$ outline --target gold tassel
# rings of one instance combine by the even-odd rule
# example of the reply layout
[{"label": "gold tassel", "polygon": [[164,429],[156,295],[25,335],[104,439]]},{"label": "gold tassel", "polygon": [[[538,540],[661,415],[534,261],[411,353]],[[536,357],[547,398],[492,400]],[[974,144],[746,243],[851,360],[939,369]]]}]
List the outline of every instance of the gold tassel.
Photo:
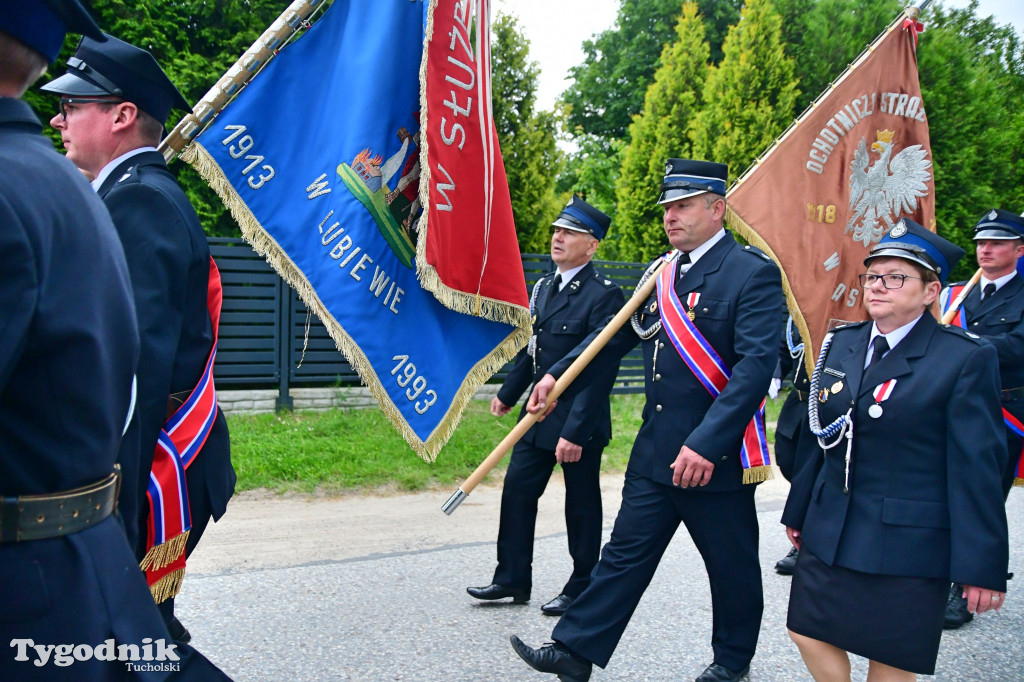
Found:
[{"label": "gold tassel", "polygon": [[742,483],[745,484],[751,484],[763,482],[774,478],[773,467],[770,465],[761,465],[744,469]]},{"label": "gold tassel", "polygon": [[158,570],[164,567],[174,561],[184,552],[189,533],[189,530],[182,533],[159,545],[150,548],[140,564],[141,570],[146,571],[151,569]]},{"label": "gold tassel", "polygon": [[177,595],[181,588],[185,572],[185,567],[171,572],[149,587],[155,603],[158,604]]}]

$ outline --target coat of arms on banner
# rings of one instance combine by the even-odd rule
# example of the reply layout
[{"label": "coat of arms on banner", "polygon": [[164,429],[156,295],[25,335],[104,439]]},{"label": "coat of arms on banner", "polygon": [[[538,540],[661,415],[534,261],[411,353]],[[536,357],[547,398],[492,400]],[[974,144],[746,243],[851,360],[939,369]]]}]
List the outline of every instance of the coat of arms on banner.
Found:
[{"label": "coat of arms on banner", "polygon": [[[926,150],[919,144],[910,145],[894,153],[894,130],[881,130],[876,133],[876,139],[868,149],[866,136],[861,139],[854,153],[850,179],[850,216],[846,226],[846,233],[852,232],[854,241],[862,243],[866,248],[878,242],[886,231],[892,228],[900,215],[910,214],[917,210],[918,199],[927,195],[931,163],[928,159]],[[871,153],[876,153],[880,156],[872,164]]]}]

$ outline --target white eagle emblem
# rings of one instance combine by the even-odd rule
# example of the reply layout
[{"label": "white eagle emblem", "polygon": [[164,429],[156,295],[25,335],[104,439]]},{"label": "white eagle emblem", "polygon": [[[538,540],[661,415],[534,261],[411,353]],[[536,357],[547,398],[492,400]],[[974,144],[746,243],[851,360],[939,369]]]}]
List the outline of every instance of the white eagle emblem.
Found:
[{"label": "white eagle emblem", "polygon": [[931,178],[929,170],[932,164],[926,157],[927,151],[920,145],[911,145],[892,157],[894,131],[877,131],[877,140],[871,146],[871,151],[879,153],[880,157],[872,166],[865,136],[860,142],[855,152],[851,167],[850,217],[845,232],[853,232],[854,241],[861,242],[867,247],[879,241],[884,233],[894,225],[894,218],[905,213],[911,213],[917,209],[919,199],[928,193],[927,183]]}]

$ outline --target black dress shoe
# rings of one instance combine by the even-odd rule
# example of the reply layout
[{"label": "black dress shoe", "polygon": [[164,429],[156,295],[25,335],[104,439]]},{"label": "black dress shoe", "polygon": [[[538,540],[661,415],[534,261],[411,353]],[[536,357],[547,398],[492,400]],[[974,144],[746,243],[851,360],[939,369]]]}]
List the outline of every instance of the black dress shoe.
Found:
[{"label": "black dress shoe", "polygon": [[558,679],[564,682],[587,682],[591,676],[592,668],[592,663],[572,653],[568,648],[557,642],[548,643],[537,649],[527,646],[517,635],[510,635],[510,641],[513,648],[520,657],[535,670],[546,673],[558,674]]},{"label": "black dress shoe", "polygon": [[793,575],[797,561],[799,555],[799,551],[796,547],[792,547],[787,555],[775,563],[775,569],[779,574],[786,575]]},{"label": "black dress shoe", "polygon": [[565,594],[561,594],[542,606],[541,610],[545,615],[560,616],[564,614],[566,610],[576,599]]},{"label": "black dress shoe", "polygon": [[967,600],[962,596],[963,592],[963,588],[961,584],[957,583],[952,583],[944,616],[943,629],[956,629],[973,620],[974,615],[968,611],[967,604]]},{"label": "black dress shoe", "polygon": [[530,589],[507,588],[497,584],[492,584],[485,587],[467,587],[467,593],[477,599],[489,601],[503,599],[508,597],[512,597],[514,603],[524,603],[530,600]]},{"label": "black dress shoe", "polygon": [[734,672],[717,663],[711,663],[705,670],[696,680],[696,682],[738,682],[746,676],[749,671],[749,666],[738,672]]}]

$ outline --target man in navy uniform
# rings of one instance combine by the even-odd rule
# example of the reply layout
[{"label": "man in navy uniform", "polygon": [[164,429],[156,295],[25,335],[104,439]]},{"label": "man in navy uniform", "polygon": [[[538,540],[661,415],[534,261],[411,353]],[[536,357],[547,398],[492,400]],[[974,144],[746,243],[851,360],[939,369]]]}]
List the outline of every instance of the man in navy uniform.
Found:
[{"label": "man in navy uniform", "polygon": [[[962,313],[953,319],[958,325],[984,338],[997,348],[999,360],[1002,409],[1019,423],[1024,423],[1024,280],[1016,270],[1017,262],[1024,254],[1024,217],[999,209],[992,209],[983,216],[974,228],[977,260],[982,273],[980,280],[969,292],[962,306]],[[952,584],[944,622],[945,629],[955,629],[973,620],[960,584]],[[1007,427],[1008,456],[1002,479],[1004,499],[1012,487],[1022,455],[1022,437]],[[948,308],[966,283],[961,281],[943,291],[943,311]]]},{"label": "man in navy uniform", "polygon": [[[574,388],[560,400],[556,409],[543,421],[535,424],[515,446],[504,481],[497,546],[498,564],[490,586],[466,588],[476,599],[491,600],[512,597],[515,602],[528,601],[532,586],[532,558],[538,504],[556,463],[561,465],[565,483],[565,514],[569,549],[574,570],[559,595],[541,607],[544,614],[560,616],[589,583],[591,571],[598,560],[603,523],[600,484],[600,457],[611,436],[609,393],[619,365],[615,361],[604,367],[604,376],[581,391]],[[505,416],[527,388],[547,373],[548,369],[622,307],[624,300],[620,288],[599,274],[591,262],[600,240],[607,232],[611,218],[575,196],[554,221],[550,255],[558,270],[538,280],[530,300],[535,335],[519,355],[490,408],[495,416]]]},{"label": "man in navy uniform", "polygon": [[[136,484],[122,495],[138,512],[137,556],[145,556],[150,510],[146,495],[156,442],[169,416],[186,400],[203,375],[215,338],[207,297],[211,271],[209,247],[196,213],[156,148],[164,132],[164,125],[172,108],[188,110],[188,104],[148,52],[109,36],[102,42],[85,37],[68,63],[68,72],[41,89],[61,96],[60,112],[49,123],[60,132],[68,157],[87,175],[110,212],[128,261],[141,341],[138,371],[137,434],[133,440],[126,435],[121,458],[139,461]],[[190,555],[211,517],[219,520],[234,489],[235,475],[231,465],[226,421],[218,407],[208,440],[185,472],[191,525],[185,552]],[[173,614],[173,596],[158,604],[176,640],[187,642],[190,636]]]},{"label": "man in navy uniform", "polygon": [[[776,424],[774,450],[775,462],[786,481],[792,481],[797,463],[796,453],[800,451],[800,441],[811,436],[807,430],[807,401],[810,383],[804,360],[804,347],[792,317],[788,317],[779,354],[780,375],[785,376],[793,371],[793,386],[782,406]],[[793,546],[787,555],[775,563],[775,570],[781,575],[793,575],[800,551]]]},{"label": "man in navy uniform", "polygon": [[0,301],[0,456],[0,661],[0,680],[78,680],[165,679],[167,670],[129,675],[124,662],[90,659],[57,666],[52,658],[41,666],[34,646],[101,644],[109,638],[141,647],[144,640],[171,642],[114,511],[117,482],[114,460],[130,408],[138,342],[128,269],[109,215],[77,169],[55,152],[30,107],[18,99],[56,57],[67,31],[85,32],[100,41],[103,36],[80,4],[73,0],[5,0],[0,3]]},{"label": "man in navy uniform", "polygon": [[[606,666],[680,521],[685,524],[708,569],[713,605],[712,644],[715,660],[696,678],[701,682],[735,681],[746,675],[755,650],[763,607],[754,482],[768,474],[768,467],[745,469],[741,459],[753,464],[756,455],[742,445],[768,390],[777,361],[783,301],[779,268],[753,247],[740,246],[724,228],[727,166],[710,162],[669,159],[659,201],[664,207],[664,229],[678,255],[659,277],[658,291],[616,335],[577,380],[587,382],[604,364],[619,359],[641,340],[645,360],[646,404],[625,477],[620,511],[589,586],[567,610],[552,633],[553,643],[534,650],[512,635],[513,648],[533,668],[571,680],[589,680],[593,665]],[[716,397],[694,372],[711,370],[703,359],[691,370],[677,344],[692,341],[713,349],[721,374],[729,376]],[[586,341],[539,380],[527,404],[530,411],[543,412],[548,392]]]}]

